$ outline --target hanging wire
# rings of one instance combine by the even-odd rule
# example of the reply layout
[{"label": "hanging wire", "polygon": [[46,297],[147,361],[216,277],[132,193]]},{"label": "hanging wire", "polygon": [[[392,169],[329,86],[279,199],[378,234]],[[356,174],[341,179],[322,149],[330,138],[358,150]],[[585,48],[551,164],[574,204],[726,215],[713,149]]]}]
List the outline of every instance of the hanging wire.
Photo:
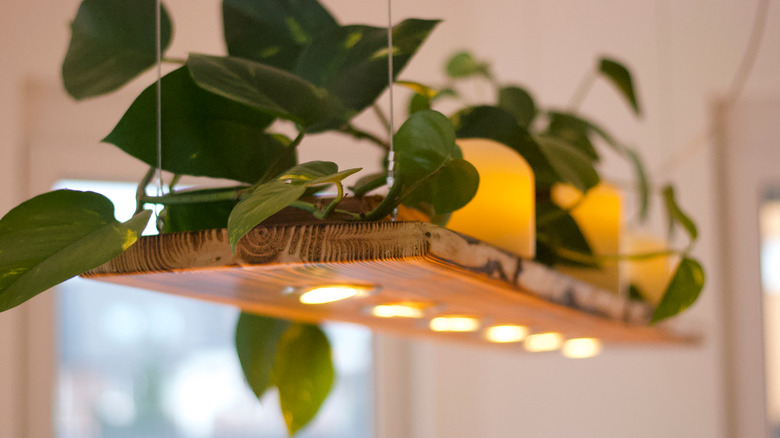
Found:
[{"label": "hanging wire", "polygon": [[[387,158],[388,160],[388,171],[386,183],[388,187],[392,187],[395,181],[394,176],[395,171],[394,144],[394,117],[393,86],[394,79],[393,56],[392,0],[387,0],[387,4],[388,14],[387,12],[388,22],[387,30],[388,36],[388,80],[389,102],[389,149]],[[395,222],[398,212],[398,208],[395,208],[391,214],[391,220]]]},{"label": "hanging wire", "polygon": [[[157,72],[156,87],[156,135],[157,149],[155,178],[157,186],[156,191],[157,197],[161,197],[163,193],[162,156],[162,118],[161,114],[162,106],[162,86],[161,82],[162,74],[161,22],[161,8],[162,10],[161,0],[156,0],[156,9],[155,13],[156,19],[156,68]],[[163,222],[163,217],[160,211],[159,207],[155,207],[156,225],[159,232],[162,232]]]}]

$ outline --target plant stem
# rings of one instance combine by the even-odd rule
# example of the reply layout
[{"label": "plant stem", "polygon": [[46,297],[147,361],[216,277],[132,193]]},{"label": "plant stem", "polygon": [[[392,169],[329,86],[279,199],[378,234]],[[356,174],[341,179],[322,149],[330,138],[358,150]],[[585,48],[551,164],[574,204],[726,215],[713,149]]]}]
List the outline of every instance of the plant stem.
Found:
[{"label": "plant stem", "polygon": [[144,204],[143,200],[146,196],[146,188],[150,182],[154,175],[157,169],[153,166],[151,166],[147,172],[138,184],[136,192],[136,209],[135,214],[140,213],[143,209]]},{"label": "plant stem", "polygon": [[386,131],[390,132],[390,125],[389,121],[387,117],[379,106],[375,103],[372,106],[372,108],[377,117],[382,124]]},{"label": "plant stem", "polygon": [[589,263],[599,263],[607,261],[627,260],[638,261],[647,260],[660,257],[674,255],[686,255],[685,251],[670,249],[643,253],[621,254],[588,255],[580,252],[558,247],[554,250],[568,258]]},{"label": "plant stem", "polygon": [[352,187],[353,194],[357,197],[361,197],[367,193],[385,185],[387,181],[387,176],[383,174],[363,185],[359,187]]},{"label": "plant stem", "polygon": [[360,130],[349,124],[347,124],[339,128],[340,131],[346,134],[348,134],[360,140],[367,140],[381,147],[383,150],[388,151],[390,148],[389,144],[381,139],[370,133]]},{"label": "plant stem", "polygon": [[181,58],[165,57],[161,59],[163,62],[179,64],[186,64],[186,59]]},{"label": "plant stem", "polygon": [[212,202],[230,200],[239,200],[249,192],[250,186],[235,186],[233,187],[178,192],[160,196],[143,196],[141,199],[142,203],[149,203],[167,205],[172,205],[205,202]]},{"label": "plant stem", "polygon": [[[322,211],[318,209],[315,205],[305,201],[296,200],[289,206],[295,208],[312,213],[316,218]],[[362,219],[361,215],[356,213],[344,210],[333,208],[332,211],[333,212],[350,216],[353,220],[358,220]],[[320,219],[324,218],[326,215],[322,217],[317,217]]]},{"label": "plant stem", "polygon": [[580,82],[571,99],[568,105],[572,112],[577,112],[582,104],[585,98],[595,82],[597,76],[595,72],[590,69],[585,75]]}]

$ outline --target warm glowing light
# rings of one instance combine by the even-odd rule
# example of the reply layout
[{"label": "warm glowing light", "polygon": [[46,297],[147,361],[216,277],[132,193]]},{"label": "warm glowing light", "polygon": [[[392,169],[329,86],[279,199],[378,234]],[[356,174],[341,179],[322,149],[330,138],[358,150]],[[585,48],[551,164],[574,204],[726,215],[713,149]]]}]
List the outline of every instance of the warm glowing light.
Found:
[{"label": "warm glowing light", "polygon": [[586,358],[593,357],[599,354],[601,350],[601,343],[598,339],[592,338],[577,338],[568,340],[563,344],[562,353],[565,357],[572,358]]},{"label": "warm glowing light", "polygon": [[493,326],[487,329],[486,333],[486,337],[490,342],[503,343],[519,342],[525,339],[528,334],[528,328],[520,325],[496,325],[498,326]]},{"label": "warm glowing light", "polygon": [[[628,284],[635,286],[644,299],[653,304],[658,305],[666,289],[672,273],[672,256],[663,255],[647,259],[629,260],[623,265],[627,268]],[[622,241],[623,253],[628,254],[635,254],[650,253],[662,251],[668,247],[663,239],[645,236],[627,234]]]},{"label": "warm glowing light", "polygon": [[479,329],[479,322],[476,318],[463,316],[445,316],[433,318],[430,322],[430,326],[431,330],[439,332],[472,332]]},{"label": "warm glowing light", "polygon": [[[584,199],[581,192],[571,185],[557,184],[553,187],[551,195],[554,202],[559,206],[566,209],[572,209],[571,214],[577,223],[595,255],[615,255],[620,253],[620,239],[622,228],[622,203],[621,196],[617,189],[603,182],[586,192]],[[594,285],[616,293],[622,293],[622,285],[618,260],[602,261],[601,270],[564,267],[560,267],[560,271]]]},{"label": "warm glowing light", "polygon": [[423,307],[410,304],[391,304],[389,305],[378,305],[372,308],[371,312],[375,317],[390,318],[398,317],[403,318],[422,318],[424,315]]},{"label": "warm glowing light", "polygon": [[473,199],[464,207],[454,212],[447,224],[447,228],[469,235],[532,260],[535,254],[535,200],[534,177],[532,170],[523,157],[505,145],[486,139],[460,139],[458,143],[466,160],[476,167],[480,178],[478,191]]},{"label": "warm glowing light", "polygon": [[534,352],[538,352],[553,351],[559,349],[564,341],[561,333],[549,332],[547,333],[542,333],[530,335],[525,338],[525,342],[524,344],[527,351]]},{"label": "warm glowing light", "polygon": [[323,286],[308,290],[300,295],[299,301],[304,304],[321,304],[333,302],[350,298],[366,294],[370,288],[360,286],[348,285],[333,285],[331,286]]}]

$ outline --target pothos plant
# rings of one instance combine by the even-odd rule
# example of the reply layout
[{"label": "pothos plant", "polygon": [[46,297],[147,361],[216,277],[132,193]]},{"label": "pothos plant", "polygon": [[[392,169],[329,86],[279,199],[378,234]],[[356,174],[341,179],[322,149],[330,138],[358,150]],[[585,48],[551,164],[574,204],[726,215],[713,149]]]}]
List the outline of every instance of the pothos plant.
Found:
[{"label": "pothos plant", "polygon": [[[164,233],[226,227],[233,248],[250,229],[287,206],[302,209],[321,219],[336,211],[355,220],[382,220],[401,204],[424,212],[444,226],[448,214],[467,204],[477,191],[479,172],[462,157],[456,138],[481,137],[497,140],[524,156],[536,173],[538,261],[549,265],[572,264],[597,268],[601,258],[594,255],[569,211],[550,202],[551,186],[567,182],[585,193],[600,182],[596,143],[603,143],[635,165],[643,216],[649,199],[647,181],[637,154],[576,112],[540,111],[527,91],[516,86],[498,86],[488,66],[466,53],[455,55],[446,68],[452,81],[479,75],[496,85],[497,100],[493,105],[468,106],[448,117],[430,108],[440,97],[458,95],[452,88],[435,89],[412,81],[399,83],[415,90],[409,117],[394,134],[393,170],[394,181],[377,207],[361,214],[338,209],[345,194],[343,180],[361,169],[339,170],[335,163],[321,161],[298,163],[296,149],[307,137],[324,132],[337,132],[388,152],[388,140],[355,126],[354,117],[369,109],[385,120],[375,102],[388,86],[388,56],[392,56],[396,78],[440,21],[408,18],[392,27],[393,49],[388,51],[387,29],[362,25],[342,25],[316,0],[222,0],[224,37],[229,57],[192,53],[185,59],[161,58],[178,66],[161,79],[161,158],[158,164],[157,89],[154,83],[141,93],[104,140],[151,166],[138,184],[136,216],[122,224],[114,218],[112,202],[98,193],[60,190],[38,195],[13,209],[0,220],[0,311],[11,309],[63,281],[109,261],[135,243],[151,217],[150,205],[165,206],[157,227]],[[236,348],[247,381],[258,398],[272,386],[278,389],[282,412],[290,434],[295,434],[313,418],[330,390],[334,377],[329,342],[318,326],[241,313],[236,328]],[[61,69],[65,89],[77,100],[113,92],[156,64],[156,0],[83,0],[71,27],[71,41]],[[675,314],[693,304],[703,285],[701,266],[689,256],[689,245],[652,320],[656,321]],[[616,61],[602,60],[598,72],[618,86],[638,115],[639,110],[629,72]],[[681,224],[695,241],[696,225],[677,207],[671,187],[664,190],[671,225]],[[351,189],[354,196],[362,196],[385,186],[385,174],[366,175]],[[181,189],[176,185],[183,175],[235,181],[231,187],[218,185]],[[149,196],[146,190],[158,166],[173,175],[164,195]],[[171,18],[163,6],[160,15],[160,46],[164,55],[172,38]],[[336,186],[336,196],[323,207],[306,197],[324,186]],[[282,123],[292,126],[295,135],[283,135]]]}]

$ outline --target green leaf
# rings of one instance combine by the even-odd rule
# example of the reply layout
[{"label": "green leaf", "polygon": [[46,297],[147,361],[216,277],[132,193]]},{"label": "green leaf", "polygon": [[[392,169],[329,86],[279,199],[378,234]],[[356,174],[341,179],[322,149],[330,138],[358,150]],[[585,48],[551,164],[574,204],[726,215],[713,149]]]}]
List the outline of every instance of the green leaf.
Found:
[{"label": "green leaf", "polygon": [[341,180],[359,171],[361,169],[350,169],[338,172],[336,164],[331,162],[314,161],[295,166],[279,175],[276,180],[257,186],[250,195],[238,203],[232,211],[228,220],[228,232],[230,244],[233,249],[240,239],[253,228],[272,215],[296,201],[307,192],[307,188],[316,185],[330,183],[337,184],[341,188]]},{"label": "green leaf", "polygon": [[592,165],[589,158],[577,148],[555,138],[544,135],[536,136],[536,140],[543,154],[562,181],[571,184],[583,192],[599,184],[600,178],[597,172]]},{"label": "green leaf", "polygon": [[404,204],[409,206],[418,208],[422,205],[432,206],[434,215],[445,215],[463,207],[475,196],[479,182],[479,174],[475,167],[463,159],[452,159],[445,162],[436,174],[425,180],[412,192],[404,200]]},{"label": "green leaf", "polygon": [[196,84],[205,90],[243,104],[276,117],[293,121],[307,128],[317,125],[324,127],[342,123],[351,118],[351,113],[344,109],[340,102],[324,90],[297,76],[282,70],[240,58],[190,54],[187,65]]},{"label": "green leaf", "polygon": [[529,93],[524,89],[514,86],[510,86],[499,89],[499,107],[508,111],[513,114],[518,124],[525,128],[529,128],[537,113],[537,110],[533,99]]},{"label": "green leaf", "polygon": [[[328,92],[340,99],[346,107],[356,112],[360,112],[376,100],[388,85],[388,52],[387,29],[360,25],[342,27],[317,35],[300,56],[295,73],[318,86],[325,88]],[[393,27],[393,63],[394,77],[397,77],[426,38],[439,21],[431,20],[408,19]]]},{"label": "green leaf", "polygon": [[238,319],[235,335],[235,343],[238,356],[245,378],[258,400],[272,384],[272,374],[280,338],[293,325],[289,321],[278,319],[242,312]]},{"label": "green leaf", "polygon": [[472,76],[481,76],[489,78],[491,77],[488,64],[484,62],[478,62],[470,52],[463,51],[455,54],[447,61],[446,68],[446,74],[451,78],[464,78]]},{"label": "green leaf", "polygon": [[641,113],[637,97],[635,92],[631,75],[628,69],[620,63],[613,59],[605,58],[601,58],[599,65],[599,72],[612,82],[618,89],[633,109],[636,115],[640,115]]},{"label": "green leaf", "polygon": [[415,93],[411,96],[408,107],[408,114],[411,115],[417,112],[431,109],[431,99],[421,94]]},{"label": "green leaf", "polygon": [[544,135],[557,138],[566,143],[575,147],[584,154],[594,163],[599,162],[599,156],[590,140],[589,136],[592,125],[588,122],[572,114],[556,112],[549,112],[549,124]]},{"label": "green leaf", "polygon": [[288,71],[292,71],[302,50],[317,34],[337,28],[338,24],[332,15],[316,0],[223,0],[222,5],[225,41],[230,55],[252,60]]},{"label": "green leaf", "polygon": [[664,187],[663,192],[669,227],[669,234],[673,234],[674,225],[677,224],[681,225],[687,232],[692,242],[696,240],[698,236],[698,231],[696,225],[690,217],[681,210],[676,200],[674,186],[668,185]]},{"label": "green leaf", "polygon": [[111,260],[135,242],[148,222],[151,212],[146,210],[123,224],[115,220],[113,204],[105,197],[96,193],[65,190],[59,190],[37,196],[14,208],[0,220],[0,311],[4,311],[19,305],[51,287]]},{"label": "green leaf", "polygon": [[678,266],[662,298],[651,319],[651,323],[655,323],[679,313],[691,306],[697,299],[703,287],[705,280],[705,275],[702,266],[695,260],[684,256]]},{"label": "green leaf", "polygon": [[[162,168],[171,173],[229,179],[249,183],[253,183],[263,178],[280,159],[288,166],[295,164],[296,156],[274,135],[266,134],[264,130],[274,118],[255,109],[203,90],[194,83],[186,67],[181,67],[162,78]],[[156,89],[151,85],[136,99],[114,129],[104,140],[117,146],[129,154],[152,166],[157,166],[156,107]]]},{"label": "green leaf", "polygon": [[556,173],[542,153],[539,146],[533,139],[526,128],[519,126],[513,114],[502,108],[490,106],[478,106],[464,109],[453,115],[452,120],[458,138],[486,138],[505,144],[519,153],[529,164],[534,171],[535,183],[537,187],[549,187],[560,180]]},{"label": "green leaf", "polygon": [[306,186],[302,184],[285,183],[284,181],[273,181],[258,186],[249,197],[239,202],[231,213],[228,222],[228,231],[230,246],[234,248],[240,239],[253,228],[269,217],[300,198],[306,192]]},{"label": "green leaf", "polygon": [[637,152],[629,148],[625,148],[626,155],[629,157],[634,169],[636,187],[638,196],[639,210],[639,217],[641,221],[646,220],[648,215],[650,199],[649,192],[650,191],[649,186],[650,186],[643,163]]},{"label": "green leaf", "polygon": [[308,424],[314,417],[331,390],[334,380],[334,369],[332,361],[330,345],[326,336],[317,326],[305,324],[295,324],[284,333],[279,341],[275,358],[273,379],[279,390],[279,396],[282,412],[288,431],[292,435]]},{"label": "green leaf", "polygon": [[237,201],[217,201],[215,202],[205,202],[169,205],[165,207],[164,224],[163,232],[166,233],[192,231],[226,228],[229,216]]},{"label": "green leaf", "polygon": [[[74,20],[71,25],[71,40],[62,67],[62,76],[65,88],[75,100],[100,95],[117,89],[156,63],[156,0],[84,0],[81,4]],[[161,46],[163,52],[168,48],[171,38],[171,22],[167,12],[161,5]]]}]

